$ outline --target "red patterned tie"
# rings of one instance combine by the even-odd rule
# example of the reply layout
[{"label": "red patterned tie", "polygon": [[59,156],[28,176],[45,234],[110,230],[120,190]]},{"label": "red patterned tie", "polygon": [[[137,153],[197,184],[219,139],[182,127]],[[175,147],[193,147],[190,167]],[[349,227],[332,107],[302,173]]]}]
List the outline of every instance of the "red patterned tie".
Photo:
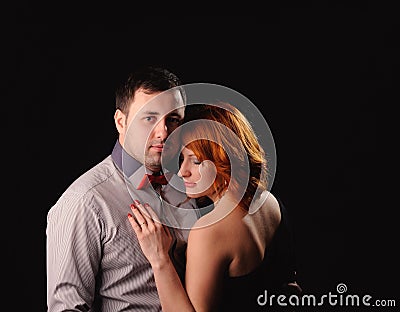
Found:
[{"label": "red patterned tie", "polygon": [[145,174],[142,180],[137,188],[138,190],[148,186],[148,185],[150,182],[153,186],[154,188],[155,184],[160,184],[164,185],[168,184],[168,181],[164,175],[159,175]]}]

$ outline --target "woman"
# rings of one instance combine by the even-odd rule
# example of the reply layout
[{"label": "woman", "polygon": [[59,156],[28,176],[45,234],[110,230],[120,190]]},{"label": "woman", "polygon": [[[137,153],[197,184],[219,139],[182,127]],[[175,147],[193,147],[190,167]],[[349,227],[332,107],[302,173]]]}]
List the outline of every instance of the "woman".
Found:
[{"label": "woman", "polygon": [[284,287],[288,285],[300,291],[295,281],[291,238],[282,204],[267,189],[267,168],[265,155],[249,123],[240,111],[228,103],[192,105],[187,113],[188,117],[180,130],[183,147],[181,153],[179,174],[184,180],[188,197],[200,199],[206,197],[214,203],[214,209],[199,219],[189,233],[186,255],[186,268],[185,279],[183,284],[176,272],[168,253],[172,239],[170,233],[158,220],[151,207],[136,200],[132,206],[133,215],[127,215],[142,248],[152,267],[163,311],[236,311],[242,307],[246,311],[264,309],[262,300],[257,301],[258,296],[265,294],[265,290],[270,291],[277,295],[287,294]]}]

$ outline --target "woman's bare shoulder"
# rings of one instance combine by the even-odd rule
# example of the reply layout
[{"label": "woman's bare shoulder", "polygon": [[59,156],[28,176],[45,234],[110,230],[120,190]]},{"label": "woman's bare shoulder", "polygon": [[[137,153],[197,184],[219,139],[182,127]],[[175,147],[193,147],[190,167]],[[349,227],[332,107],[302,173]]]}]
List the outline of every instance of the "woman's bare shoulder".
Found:
[{"label": "woman's bare shoulder", "polygon": [[279,203],[277,199],[272,193],[268,191],[264,191],[257,199],[253,200],[253,201],[249,209],[249,214],[253,214],[259,211],[260,209],[265,211],[269,211],[270,213],[280,215],[280,210]]}]

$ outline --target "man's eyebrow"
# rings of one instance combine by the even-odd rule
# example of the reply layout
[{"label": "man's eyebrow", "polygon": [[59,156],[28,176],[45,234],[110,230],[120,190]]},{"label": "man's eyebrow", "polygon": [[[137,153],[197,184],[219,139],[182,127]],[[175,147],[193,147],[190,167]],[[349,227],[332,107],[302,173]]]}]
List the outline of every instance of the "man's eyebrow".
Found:
[{"label": "man's eyebrow", "polygon": [[155,111],[142,111],[141,114],[144,115],[160,115],[160,113]]},{"label": "man's eyebrow", "polygon": [[[142,111],[141,114],[144,115],[160,115],[160,113],[155,111]],[[166,114],[166,116],[170,116],[182,118],[183,117],[179,114],[175,112],[173,112],[169,114]]]}]

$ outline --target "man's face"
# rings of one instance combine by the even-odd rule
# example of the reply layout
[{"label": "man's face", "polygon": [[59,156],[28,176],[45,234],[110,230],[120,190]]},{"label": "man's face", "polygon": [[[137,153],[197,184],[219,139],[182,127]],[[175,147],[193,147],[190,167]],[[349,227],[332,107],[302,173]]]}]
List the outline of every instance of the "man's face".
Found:
[{"label": "man's face", "polygon": [[175,89],[151,94],[145,94],[142,90],[138,90],[135,95],[134,101],[132,102],[126,122],[126,129],[123,140],[123,144],[124,148],[129,154],[142,163],[149,169],[153,171],[159,171],[161,168],[161,153],[166,150],[165,142],[170,133],[176,129],[180,124],[184,116],[184,109],[183,100],[179,91]]}]

